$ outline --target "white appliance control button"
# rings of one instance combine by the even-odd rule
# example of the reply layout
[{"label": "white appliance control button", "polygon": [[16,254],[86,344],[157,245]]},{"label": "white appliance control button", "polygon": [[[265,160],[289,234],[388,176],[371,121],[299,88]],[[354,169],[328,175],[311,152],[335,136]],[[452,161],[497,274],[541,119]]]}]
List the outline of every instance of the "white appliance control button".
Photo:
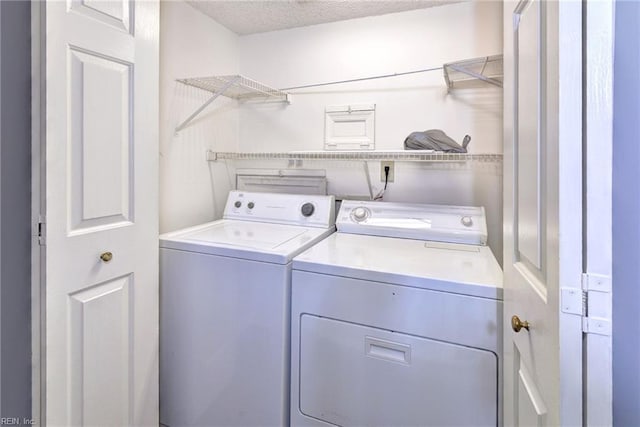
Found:
[{"label": "white appliance control button", "polygon": [[471,217],[467,216],[465,216],[461,218],[461,222],[465,227],[469,227],[473,225],[473,221]]},{"label": "white appliance control button", "polygon": [[242,204],[240,201],[236,201],[234,205],[236,208],[240,208]]},{"label": "white appliance control button", "polygon": [[301,212],[304,217],[308,217],[310,216],[314,213],[315,209],[314,205],[312,203],[306,202],[308,203],[304,203],[301,208]]},{"label": "white appliance control button", "polygon": [[255,205],[254,202],[249,202],[247,206],[249,209],[253,209]]},{"label": "white appliance control button", "polygon": [[364,220],[369,216],[369,212],[366,208],[362,207],[357,207],[352,211],[352,215],[353,219],[357,222],[360,222]]}]

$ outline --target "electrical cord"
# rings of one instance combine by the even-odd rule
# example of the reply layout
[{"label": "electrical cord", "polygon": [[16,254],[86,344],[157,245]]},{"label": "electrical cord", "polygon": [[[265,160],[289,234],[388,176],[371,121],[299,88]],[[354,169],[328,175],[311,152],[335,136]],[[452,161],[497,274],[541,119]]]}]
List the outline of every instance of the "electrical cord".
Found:
[{"label": "electrical cord", "polygon": [[385,175],[385,180],[384,191],[385,189],[386,191],[388,182],[390,170],[390,166],[386,166],[384,167]]},{"label": "electrical cord", "polygon": [[373,199],[374,201],[378,201],[383,200],[383,197],[385,192],[387,188],[390,170],[390,166],[386,166],[384,167],[385,177],[385,181],[384,188],[381,190],[379,192]]}]

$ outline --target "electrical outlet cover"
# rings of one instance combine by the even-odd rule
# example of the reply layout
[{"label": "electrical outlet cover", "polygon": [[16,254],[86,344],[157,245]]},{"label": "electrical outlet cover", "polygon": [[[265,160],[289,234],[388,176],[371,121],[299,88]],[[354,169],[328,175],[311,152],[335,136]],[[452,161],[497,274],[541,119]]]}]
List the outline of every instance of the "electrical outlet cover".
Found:
[{"label": "electrical outlet cover", "polygon": [[389,166],[389,172],[388,181],[389,183],[394,182],[394,161],[381,161],[380,166],[380,180],[381,182],[385,182],[385,166]]}]

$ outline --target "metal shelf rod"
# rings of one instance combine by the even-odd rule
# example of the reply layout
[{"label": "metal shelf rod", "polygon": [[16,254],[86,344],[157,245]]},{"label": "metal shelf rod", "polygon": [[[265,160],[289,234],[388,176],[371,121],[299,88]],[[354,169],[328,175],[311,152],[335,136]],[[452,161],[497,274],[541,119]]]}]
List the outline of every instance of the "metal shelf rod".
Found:
[{"label": "metal shelf rod", "polygon": [[434,71],[444,69],[440,66],[431,68],[416,70],[405,72],[382,75],[374,76],[335,81],[304,85],[285,88],[279,89],[282,91],[286,91],[309,88],[340,84],[348,83],[371,80],[393,77],[395,77],[419,73]]}]

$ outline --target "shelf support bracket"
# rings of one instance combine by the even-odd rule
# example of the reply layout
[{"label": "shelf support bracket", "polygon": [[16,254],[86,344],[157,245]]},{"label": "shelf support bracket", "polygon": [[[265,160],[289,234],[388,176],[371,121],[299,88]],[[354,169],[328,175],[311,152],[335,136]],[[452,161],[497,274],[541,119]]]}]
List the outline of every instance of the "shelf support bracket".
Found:
[{"label": "shelf support bracket", "polygon": [[451,68],[457,71],[468,75],[476,78],[485,82],[489,83],[498,87],[503,87],[502,83],[496,80],[473,71],[462,67],[459,67],[455,65],[449,65]]},{"label": "shelf support bracket", "polygon": [[211,150],[207,150],[206,155],[206,160],[209,161],[217,161],[218,159],[218,152],[215,152]]},{"label": "shelf support bracket", "polygon": [[183,129],[198,115],[216,99],[226,91],[230,87],[236,83],[240,78],[240,76],[237,76],[226,83],[221,89],[214,93],[212,97],[208,99],[205,103],[192,113],[189,117],[176,127],[175,132],[177,133]]}]

